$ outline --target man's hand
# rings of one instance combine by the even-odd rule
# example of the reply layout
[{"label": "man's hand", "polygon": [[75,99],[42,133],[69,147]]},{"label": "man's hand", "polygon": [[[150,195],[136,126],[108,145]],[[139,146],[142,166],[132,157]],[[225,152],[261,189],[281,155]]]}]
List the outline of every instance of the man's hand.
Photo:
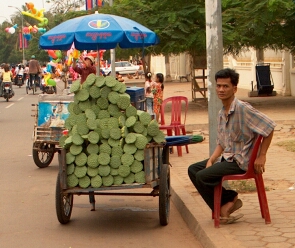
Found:
[{"label": "man's hand", "polygon": [[261,156],[257,157],[254,163],[254,169],[255,173],[259,174],[263,174],[261,173],[265,172],[265,168],[266,156],[264,155],[259,155]]},{"label": "man's hand", "polygon": [[212,163],[210,159],[207,161],[206,168],[207,168],[211,166],[212,166],[213,163]]}]

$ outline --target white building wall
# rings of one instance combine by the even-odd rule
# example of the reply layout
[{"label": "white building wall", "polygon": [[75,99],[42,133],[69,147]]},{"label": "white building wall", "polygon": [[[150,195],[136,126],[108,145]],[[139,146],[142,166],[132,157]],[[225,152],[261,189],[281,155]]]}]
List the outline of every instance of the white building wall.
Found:
[{"label": "white building wall", "polygon": [[290,82],[291,94],[293,96],[295,96],[295,68],[293,68],[291,70],[290,77],[290,81],[291,83]]},{"label": "white building wall", "polygon": [[[264,51],[264,62],[269,63],[274,84],[274,90],[281,95],[290,95],[295,96],[295,66],[294,60],[290,54],[290,61],[283,61],[289,58],[285,54],[285,52],[269,50]],[[257,63],[256,52],[253,48],[248,51],[243,52],[237,57],[229,55],[224,57],[224,68],[228,67],[236,70],[240,75],[239,87],[251,91],[252,87],[250,82],[253,81],[254,90],[256,85],[256,75],[255,66]],[[184,53],[179,55],[174,55],[170,57],[170,67],[172,80],[179,80],[179,76],[184,76],[190,73],[189,56]],[[151,60],[151,72],[155,73],[162,72],[166,77],[165,60],[165,56],[153,56]],[[285,74],[289,72],[289,76]]]},{"label": "white building wall", "polygon": [[164,76],[166,76],[165,61],[165,57],[161,55],[157,56],[152,56],[151,59],[151,73],[154,74],[159,73],[163,73]]}]

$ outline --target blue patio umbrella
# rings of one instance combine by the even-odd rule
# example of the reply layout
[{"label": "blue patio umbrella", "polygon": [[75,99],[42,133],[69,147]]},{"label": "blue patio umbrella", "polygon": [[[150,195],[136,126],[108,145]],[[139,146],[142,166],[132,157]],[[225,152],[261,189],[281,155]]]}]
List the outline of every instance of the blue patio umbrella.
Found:
[{"label": "blue patio umbrella", "polygon": [[130,19],[114,15],[96,13],[71,19],[64,22],[53,28],[41,36],[39,41],[39,45],[42,49],[63,50],[69,50],[74,42],[74,44],[76,49],[81,50],[90,50],[113,49],[118,45],[122,48],[137,48],[150,46],[159,43],[158,37],[154,32],[142,25]]}]

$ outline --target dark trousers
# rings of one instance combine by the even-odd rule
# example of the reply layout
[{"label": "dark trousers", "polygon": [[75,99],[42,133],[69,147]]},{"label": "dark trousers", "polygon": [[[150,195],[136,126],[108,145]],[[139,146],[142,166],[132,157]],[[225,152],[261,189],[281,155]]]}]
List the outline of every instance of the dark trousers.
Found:
[{"label": "dark trousers", "polygon": [[[222,176],[227,175],[242,174],[246,172],[240,168],[236,162],[230,162],[224,161],[216,163],[206,169],[206,164],[208,160],[207,158],[206,160],[190,165],[188,169],[188,174],[192,182],[206,203],[210,208],[213,212],[214,206],[214,187],[220,183]],[[237,192],[223,188],[222,189],[221,206],[229,202],[233,201],[236,196],[237,196]]]},{"label": "dark trousers", "polygon": [[38,78],[38,74],[28,74],[30,75],[29,82],[30,83],[29,86],[31,87],[33,82],[36,80],[40,80]]}]

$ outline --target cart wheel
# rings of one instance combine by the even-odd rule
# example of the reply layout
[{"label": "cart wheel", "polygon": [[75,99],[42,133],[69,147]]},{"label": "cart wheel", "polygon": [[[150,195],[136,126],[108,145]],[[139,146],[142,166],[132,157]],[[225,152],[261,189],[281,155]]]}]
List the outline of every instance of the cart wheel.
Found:
[{"label": "cart wheel", "polygon": [[61,187],[60,180],[60,175],[59,173],[57,177],[56,188],[56,212],[58,220],[61,224],[67,224],[70,220],[71,215],[72,211],[73,203],[73,194],[63,194]]},{"label": "cart wheel", "polygon": [[167,225],[169,221],[170,205],[170,168],[168,164],[163,164],[161,167],[160,175],[159,192],[159,211],[160,223],[163,227]]},{"label": "cart wheel", "polygon": [[[49,150],[50,151],[39,151],[35,149],[34,150],[34,145],[33,148],[33,152],[32,150],[33,158],[33,159],[36,165],[40,168],[44,168],[49,166],[49,165],[52,161],[54,156],[54,152]],[[44,144],[43,147],[44,145],[43,149],[46,149],[51,148],[52,145],[48,144]]]}]

